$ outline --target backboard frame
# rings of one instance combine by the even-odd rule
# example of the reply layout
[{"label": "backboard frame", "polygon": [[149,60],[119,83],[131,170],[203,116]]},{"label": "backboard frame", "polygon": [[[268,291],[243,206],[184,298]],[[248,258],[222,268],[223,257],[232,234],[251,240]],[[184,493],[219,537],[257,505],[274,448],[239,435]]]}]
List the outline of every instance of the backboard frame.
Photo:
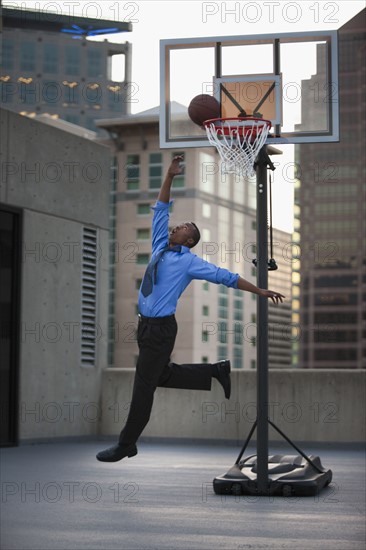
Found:
[{"label": "backboard frame", "polygon": [[[281,131],[281,124],[276,123],[271,132],[271,136],[267,140],[267,144],[285,144],[308,143],[339,142],[339,107],[338,84],[338,30],[326,30],[322,31],[311,31],[296,33],[284,33],[257,35],[245,35],[170,39],[160,40],[160,148],[171,148],[206,147],[210,146],[204,131],[201,136],[172,136],[171,131],[170,103],[172,99],[170,92],[170,57],[171,51],[196,48],[214,48],[215,56],[215,72],[212,76],[212,82],[223,82],[236,78],[240,80],[251,79],[256,75],[228,75],[222,74],[222,48],[226,46],[261,45],[266,44],[272,45],[273,57],[273,73],[259,74],[258,76],[277,80],[282,78],[280,48],[282,44],[314,42],[315,43],[327,43],[326,58],[326,80],[329,85],[329,101],[323,101],[326,106],[326,117],[328,127],[326,131]],[[277,122],[282,116],[282,112],[276,116]],[[214,95],[218,98],[219,92],[215,91]],[[197,90],[197,94],[202,93],[201,89]]]}]

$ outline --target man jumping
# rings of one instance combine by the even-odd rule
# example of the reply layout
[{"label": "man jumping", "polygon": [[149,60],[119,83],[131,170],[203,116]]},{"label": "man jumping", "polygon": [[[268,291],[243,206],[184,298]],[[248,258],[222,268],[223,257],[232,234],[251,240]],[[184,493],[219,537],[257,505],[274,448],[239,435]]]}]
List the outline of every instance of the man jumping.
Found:
[{"label": "man jumping", "polygon": [[223,388],[226,399],[230,398],[231,387],[230,374],[230,361],[226,360],[211,364],[188,364],[180,365],[170,362],[170,357],[174,347],[177,331],[175,312],[179,298],[191,281],[195,279],[203,280],[254,293],[259,296],[269,298],[275,303],[282,302],[284,296],[274,291],[258,288],[238,275],[207,262],[191,253],[191,249],[200,241],[200,231],[193,222],[185,222],[175,227],[169,232],[170,191],[174,177],[182,172],[180,165],[183,158],[178,156],[173,159],[162,184],[154,210],[152,225],[152,256],[141,285],[138,298],[139,320],[137,334],[139,353],[129,414],[125,425],[120,434],[118,444],[98,453],[96,459],[106,462],[114,462],[137,455],[136,442],[149,421],[155,391],[157,387],[203,390],[211,390],[212,378],[216,378]]}]

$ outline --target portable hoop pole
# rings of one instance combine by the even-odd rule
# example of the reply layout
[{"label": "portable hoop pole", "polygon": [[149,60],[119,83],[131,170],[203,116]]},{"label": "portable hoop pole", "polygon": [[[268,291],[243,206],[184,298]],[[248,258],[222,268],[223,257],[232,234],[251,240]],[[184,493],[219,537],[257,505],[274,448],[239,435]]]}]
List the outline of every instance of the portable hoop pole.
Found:
[{"label": "portable hoop pole", "polygon": [[[268,299],[264,297],[258,297],[257,304],[257,424],[257,489],[259,494],[268,494],[268,400]],[[264,289],[268,289],[268,238],[267,217],[268,213],[267,198],[267,166],[270,161],[264,145],[257,156],[256,163],[257,205],[257,286]]]},{"label": "portable hoop pole", "polygon": [[[246,494],[262,496],[275,495],[317,495],[320,490],[332,481],[332,470],[326,470],[322,465],[319,457],[309,457],[290,440],[269,418],[268,349],[268,299],[258,296],[257,305],[257,417],[233,467],[224,475],[216,477],[213,481],[214,490],[216,494]],[[275,170],[274,166],[268,155],[266,146],[263,146],[256,158],[255,164],[257,191],[257,259],[253,261],[257,268],[257,284],[259,288],[268,289],[268,270],[272,270],[277,268],[273,259],[268,260],[267,217],[268,212],[267,199],[267,169]],[[270,424],[299,454],[297,456],[283,455],[269,458],[268,428]],[[257,428],[257,455],[241,459],[255,430]]]}]

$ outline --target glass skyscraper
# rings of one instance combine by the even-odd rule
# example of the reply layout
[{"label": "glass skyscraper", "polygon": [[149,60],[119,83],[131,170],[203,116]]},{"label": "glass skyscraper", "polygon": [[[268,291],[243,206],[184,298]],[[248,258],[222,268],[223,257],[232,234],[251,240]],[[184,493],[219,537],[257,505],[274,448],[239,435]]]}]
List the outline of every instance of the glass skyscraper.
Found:
[{"label": "glass skyscraper", "polygon": [[[105,40],[101,42],[91,40],[87,38],[100,34],[108,35],[132,30],[132,24],[67,16],[27,10],[3,9],[2,68],[0,76],[1,96],[1,105],[5,108],[32,117],[42,114],[47,114],[100,133],[94,122],[96,118],[108,118],[129,113],[132,90],[131,75],[131,46],[128,42],[119,44]],[[118,60],[115,79],[112,79],[112,60],[115,55]]]},{"label": "glass skyscraper", "polygon": [[[296,158],[299,168],[299,183],[296,193],[297,232],[294,239],[300,243],[301,255],[298,265],[300,300],[297,304],[299,315],[299,366],[306,368],[366,368],[366,341],[365,206],[365,47],[365,9],[339,30],[339,58],[340,142],[327,144],[304,144],[296,147]],[[317,117],[316,102],[304,107],[302,115],[304,122],[309,117]],[[318,64],[317,73],[307,83],[310,87],[315,85],[324,67]]]}]

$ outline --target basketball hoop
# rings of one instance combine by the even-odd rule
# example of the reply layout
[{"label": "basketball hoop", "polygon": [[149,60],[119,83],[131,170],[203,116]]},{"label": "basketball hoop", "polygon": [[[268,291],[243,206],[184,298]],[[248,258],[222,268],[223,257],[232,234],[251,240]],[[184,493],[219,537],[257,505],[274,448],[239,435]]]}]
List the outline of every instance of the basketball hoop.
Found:
[{"label": "basketball hoop", "polygon": [[252,176],[255,174],[254,167],[255,160],[260,150],[265,143],[271,126],[271,122],[265,119],[250,117],[241,117],[239,118],[219,118],[206,120],[203,124],[205,128],[209,142],[216,147],[220,155],[222,162],[222,169],[223,173],[235,173],[241,176]]}]

